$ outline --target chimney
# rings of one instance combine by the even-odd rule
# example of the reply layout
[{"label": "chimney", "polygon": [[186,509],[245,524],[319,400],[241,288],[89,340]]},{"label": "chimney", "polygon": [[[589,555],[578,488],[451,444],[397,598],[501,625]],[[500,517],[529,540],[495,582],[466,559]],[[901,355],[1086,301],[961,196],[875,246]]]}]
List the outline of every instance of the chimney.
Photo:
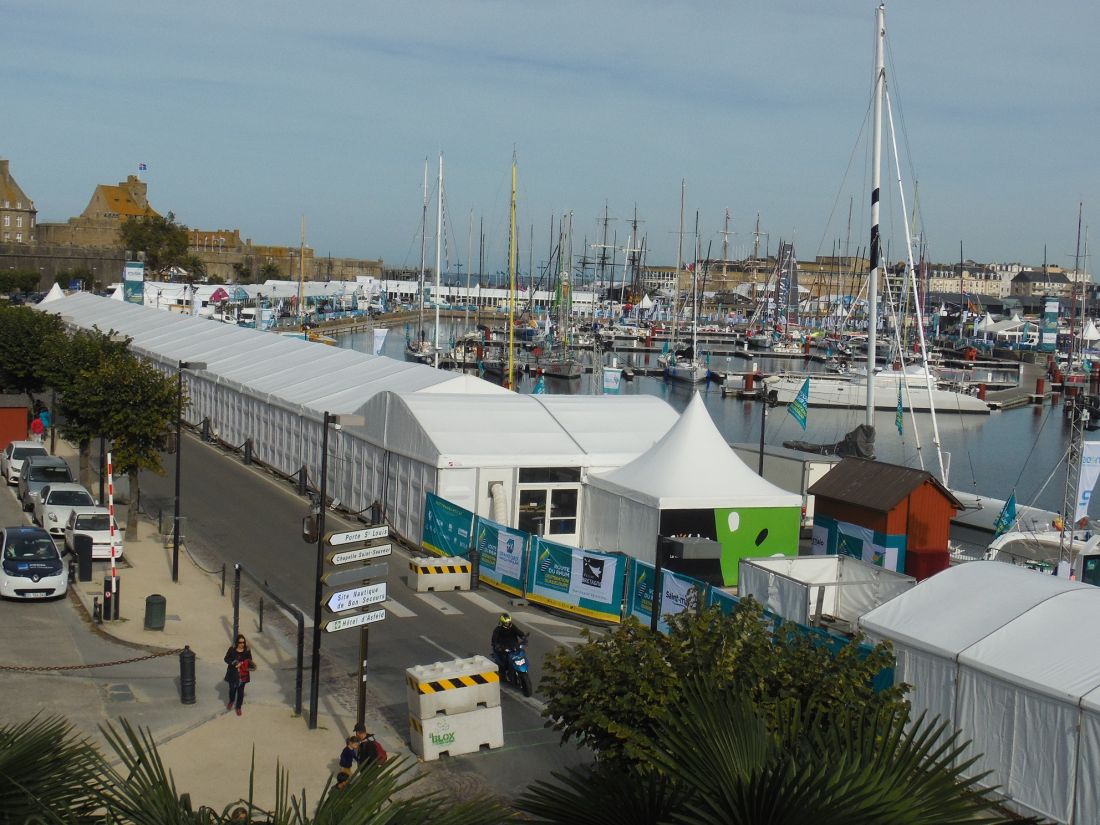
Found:
[{"label": "chimney", "polygon": [[9,161],[6,159],[0,159],[0,178],[9,178]]}]

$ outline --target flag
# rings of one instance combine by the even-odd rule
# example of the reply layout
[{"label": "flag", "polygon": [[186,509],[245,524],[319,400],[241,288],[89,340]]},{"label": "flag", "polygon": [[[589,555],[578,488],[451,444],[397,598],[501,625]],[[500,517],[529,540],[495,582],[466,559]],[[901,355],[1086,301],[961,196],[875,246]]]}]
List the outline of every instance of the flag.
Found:
[{"label": "flag", "polygon": [[146,171],[147,167],[146,163],[139,163],[138,166],[138,170],[141,171]]},{"label": "flag", "polygon": [[903,413],[902,390],[900,382],[898,388],[898,394],[895,423],[899,436],[903,435]]},{"label": "flag", "polygon": [[1014,526],[1017,519],[1016,512],[1016,504],[1015,493],[1013,492],[1005,503],[994,525],[995,533],[995,538],[1009,531]]},{"label": "flag", "polygon": [[545,394],[546,392],[545,381],[544,376],[540,375],[533,388],[532,394]]},{"label": "flag", "polygon": [[796,420],[804,431],[806,429],[808,397],[809,393],[810,379],[807,378],[797,394],[794,400],[788,407],[788,411]]}]

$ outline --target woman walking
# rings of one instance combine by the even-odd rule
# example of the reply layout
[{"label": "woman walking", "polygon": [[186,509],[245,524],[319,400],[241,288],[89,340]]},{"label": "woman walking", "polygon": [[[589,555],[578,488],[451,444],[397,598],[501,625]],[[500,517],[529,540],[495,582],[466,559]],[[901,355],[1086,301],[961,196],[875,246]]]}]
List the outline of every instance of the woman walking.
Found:
[{"label": "woman walking", "polygon": [[227,704],[227,710],[233,709],[235,704],[236,715],[241,716],[246,684],[250,681],[250,671],[256,668],[246,640],[243,635],[238,635],[235,645],[229,648],[224,658],[227,665],[225,680],[229,685],[229,700]]}]

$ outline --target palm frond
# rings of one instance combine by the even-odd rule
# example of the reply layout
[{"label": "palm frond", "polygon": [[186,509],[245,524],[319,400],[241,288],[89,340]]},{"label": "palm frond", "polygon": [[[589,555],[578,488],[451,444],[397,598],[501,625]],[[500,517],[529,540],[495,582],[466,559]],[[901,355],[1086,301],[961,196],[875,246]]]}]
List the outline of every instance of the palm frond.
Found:
[{"label": "palm frond", "polygon": [[515,803],[518,809],[534,817],[533,821],[547,825],[652,825],[671,821],[676,814],[684,810],[687,796],[680,788],[655,772],[644,773],[619,767],[607,767],[593,771],[572,769],[565,773],[553,773],[554,782],[539,781],[533,784]]}]

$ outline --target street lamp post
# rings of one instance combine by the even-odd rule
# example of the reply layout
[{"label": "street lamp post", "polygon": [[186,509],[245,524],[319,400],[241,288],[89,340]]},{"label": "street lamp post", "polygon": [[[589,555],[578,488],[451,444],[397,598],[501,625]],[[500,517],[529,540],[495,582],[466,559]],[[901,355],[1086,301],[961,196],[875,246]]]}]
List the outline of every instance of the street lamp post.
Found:
[{"label": "street lamp post", "polygon": [[319,485],[319,510],[317,518],[317,534],[315,590],[311,668],[310,702],[308,724],[309,729],[317,729],[320,671],[320,655],[322,624],[322,601],[323,597],[322,580],[325,549],[325,519],[327,507],[327,481],[328,437],[330,424],[335,424],[338,430],[342,425],[361,426],[365,423],[364,417],[357,415],[335,415],[326,411],[323,415],[322,450]]},{"label": "street lamp post", "polygon": [[174,493],[173,544],[172,565],[172,582],[178,582],[180,527],[180,497],[181,475],[182,438],[183,383],[182,378],[184,370],[204,370],[208,365],[204,362],[192,361],[188,362],[180,360],[178,364],[177,374],[178,378],[177,408],[175,486]]}]

